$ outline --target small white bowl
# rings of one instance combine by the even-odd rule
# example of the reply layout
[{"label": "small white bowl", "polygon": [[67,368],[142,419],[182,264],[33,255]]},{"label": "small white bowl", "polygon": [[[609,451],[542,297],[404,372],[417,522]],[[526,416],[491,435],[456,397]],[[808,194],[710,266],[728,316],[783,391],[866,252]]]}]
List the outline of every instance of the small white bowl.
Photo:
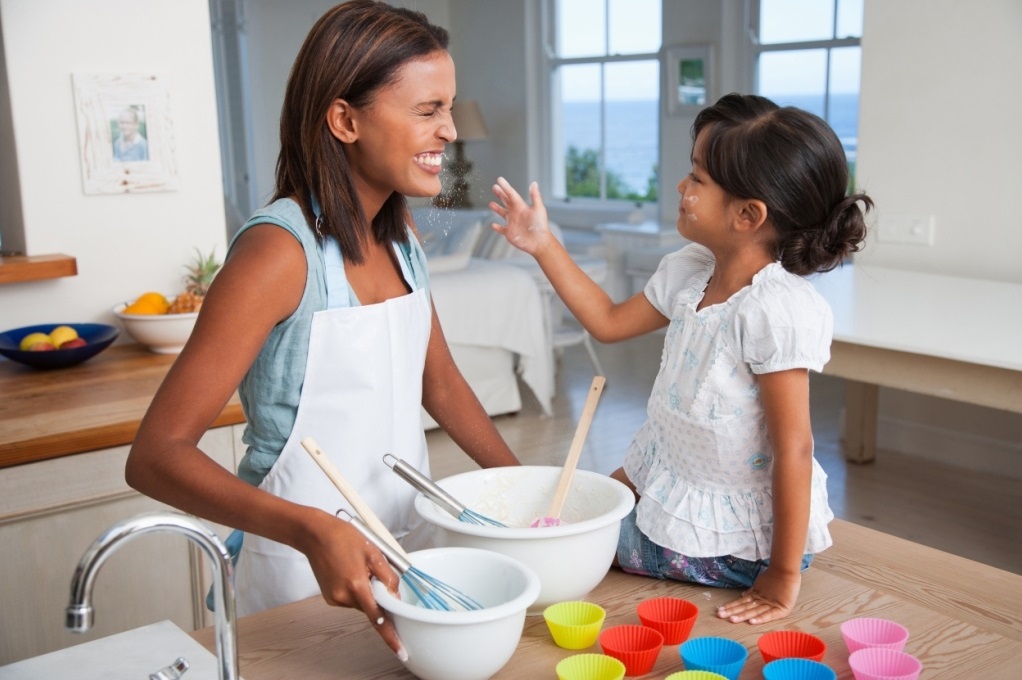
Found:
[{"label": "small white bowl", "polygon": [[409,553],[410,560],[415,568],[467,594],[485,607],[479,611],[436,611],[413,604],[417,599],[402,579],[399,589],[400,599],[394,596],[377,579],[372,581],[373,594],[379,604],[390,615],[409,656],[404,666],[422,680],[483,680],[494,675],[506,664],[518,646],[524,627],[526,611],[539,594],[540,582],[536,573],[520,562],[497,553],[467,548],[435,548]]},{"label": "small white bowl", "polygon": [[162,354],[176,354],[181,352],[193,329],[198,312],[192,312],[172,314],[125,314],[124,310],[130,303],[122,303],[113,309],[114,315],[120,320],[129,336],[139,343],[144,345],[152,352]]},{"label": "small white bowl", "polygon": [[530,522],[547,515],[562,469],[549,466],[515,466],[477,470],[440,480],[436,483],[474,511],[504,523],[507,527],[482,526],[460,521],[420,494],[414,500],[415,510],[433,527],[437,545],[480,548],[508,555],[531,567],[540,576],[541,592],[528,614],[541,614],[546,607],[557,602],[583,599],[606,575],[616,554],[621,521],[634,507],[634,495],[628,487],[608,476],[582,470],[575,472],[561,516],[566,523],[556,527],[530,528]]}]

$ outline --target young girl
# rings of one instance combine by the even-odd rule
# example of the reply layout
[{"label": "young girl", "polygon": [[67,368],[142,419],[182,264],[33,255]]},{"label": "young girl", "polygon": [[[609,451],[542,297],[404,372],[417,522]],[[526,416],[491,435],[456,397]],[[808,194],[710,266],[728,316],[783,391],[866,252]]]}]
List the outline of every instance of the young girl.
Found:
[{"label": "young girl", "polygon": [[616,304],[577,267],[548,229],[545,209],[535,182],[530,186],[531,208],[503,178],[493,189],[499,201],[489,204],[507,223],[493,226],[515,246],[534,256],[569,309],[592,335],[602,342],[618,341],[668,326],[660,367],[648,405],[648,418],[633,439],[623,466],[612,475],[632,487],[639,499],[635,510],[623,523],[616,562],[624,571],[745,590],[741,597],[719,608],[718,615],[733,622],[761,623],[784,617],[796,603],[803,571],[816,553],[831,545],[825,474],[814,458],[809,409],[809,369],[819,371],[829,358],[833,316],[826,302],[802,276],[834,268],[859,247],[866,233],[863,211],[873,204],[863,193],[847,197],[848,171],[840,141],[822,119],[799,109],[779,107],[763,97],[731,94],[699,113],[693,127],[692,173],[679,183],[678,231],[693,243],[665,257],[643,292]]},{"label": "young girl", "polygon": [[[328,11],[312,28],[295,61],[284,96],[275,198],[243,226],[206,298],[191,337],[154,398],[131,449],[126,470],[127,481],[142,492],[185,511],[245,532],[236,568],[237,612],[241,615],[319,594],[330,604],[360,608],[399,656],[404,653],[392,624],[371,596],[371,575],[395,589],[398,581],[381,554],[334,514],[345,501],[299,443],[312,436],[394,534],[408,539],[418,519],[412,508],[413,490],[383,465],[382,455],[393,452],[428,474],[426,443],[420,420],[422,407],[483,467],[518,464],[455,365],[428,296],[426,258],[407,222],[406,196],[427,197],[440,193],[441,152],[457,138],[451,115],[455,91],[455,73],[445,30],[429,23],[422,14],[367,0],[353,0]],[[198,448],[198,441],[236,389],[245,408],[247,449],[236,478]],[[237,546],[238,532],[227,543]]]}]

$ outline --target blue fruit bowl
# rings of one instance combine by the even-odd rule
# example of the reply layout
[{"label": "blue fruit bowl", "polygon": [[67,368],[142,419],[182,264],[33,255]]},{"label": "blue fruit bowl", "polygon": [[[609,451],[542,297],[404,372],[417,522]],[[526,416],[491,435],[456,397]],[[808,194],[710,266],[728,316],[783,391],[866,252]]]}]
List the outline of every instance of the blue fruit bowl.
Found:
[{"label": "blue fruit bowl", "polygon": [[[115,327],[103,324],[93,323],[72,324],[41,324],[14,329],[0,333],[0,354],[13,361],[37,368],[47,369],[69,367],[83,362],[98,354],[108,347],[119,336],[119,330]],[[72,327],[87,344],[81,347],[40,351],[24,351],[19,348],[21,340],[32,333],[49,333],[61,325]]]}]

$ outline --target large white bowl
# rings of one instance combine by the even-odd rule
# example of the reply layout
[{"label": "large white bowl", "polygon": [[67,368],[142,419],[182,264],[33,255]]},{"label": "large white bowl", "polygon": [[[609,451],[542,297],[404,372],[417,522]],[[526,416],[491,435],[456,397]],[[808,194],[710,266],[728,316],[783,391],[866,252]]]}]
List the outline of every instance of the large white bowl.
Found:
[{"label": "large white bowl", "polygon": [[615,557],[621,521],[634,507],[634,495],[627,486],[607,476],[584,470],[576,470],[560,518],[567,523],[555,527],[529,528],[533,520],[547,515],[561,472],[561,467],[535,466],[515,466],[472,471],[437,481],[439,485],[472,510],[507,524],[506,528],[477,525],[460,521],[420,494],[414,502],[418,513],[435,528],[435,540],[438,545],[480,548],[498,552],[519,560],[535,570],[541,580],[541,591],[528,613],[540,614],[546,606],[562,601],[580,599],[597,586],[607,573]]},{"label": "large white bowl", "polygon": [[113,309],[114,315],[120,320],[129,336],[155,353],[166,354],[176,354],[181,352],[193,329],[198,312],[144,315],[140,314],[125,314],[124,310],[129,303],[122,303]]},{"label": "large white bowl", "polygon": [[522,635],[527,607],[535,601],[540,589],[540,581],[535,572],[517,560],[494,552],[465,548],[435,548],[410,553],[410,560],[415,568],[470,596],[485,607],[479,611],[439,611],[426,609],[414,604],[418,601],[403,579],[399,588],[400,599],[394,596],[377,580],[372,581],[373,594],[379,604],[390,615],[409,656],[404,666],[422,680],[483,680],[497,673],[513,655]]}]

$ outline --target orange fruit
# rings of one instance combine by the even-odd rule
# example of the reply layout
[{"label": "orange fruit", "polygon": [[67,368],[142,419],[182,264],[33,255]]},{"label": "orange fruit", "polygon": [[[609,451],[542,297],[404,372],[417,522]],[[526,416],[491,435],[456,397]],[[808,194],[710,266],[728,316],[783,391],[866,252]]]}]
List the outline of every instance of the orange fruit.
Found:
[{"label": "orange fruit", "polygon": [[150,315],[159,315],[166,314],[169,307],[169,303],[165,297],[160,293],[156,292],[147,292],[142,295],[124,309],[123,313],[129,314]]}]

